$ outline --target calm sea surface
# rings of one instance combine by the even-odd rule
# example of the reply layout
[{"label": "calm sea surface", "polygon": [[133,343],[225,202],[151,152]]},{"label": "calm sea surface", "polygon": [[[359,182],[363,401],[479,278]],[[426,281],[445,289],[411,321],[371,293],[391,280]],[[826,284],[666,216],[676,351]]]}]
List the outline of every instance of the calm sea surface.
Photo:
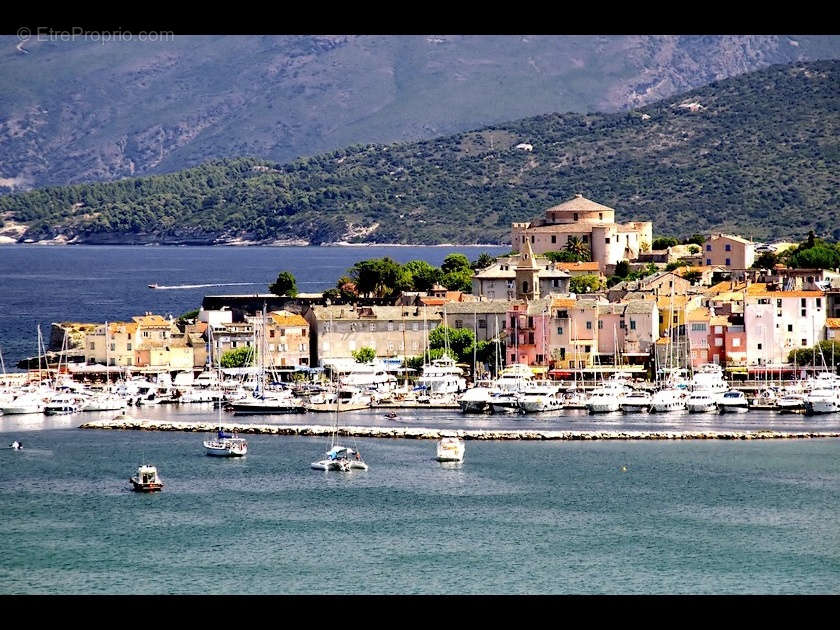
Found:
[{"label": "calm sea surface", "polygon": [[[199,433],[78,430],[82,417],[50,419],[40,416],[0,419],[3,444],[20,438],[25,450],[0,449],[0,535],[5,544],[0,580],[0,593],[81,593],[428,594],[557,593],[799,594],[840,593],[840,440],[509,442],[468,441],[464,464],[437,464],[432,440],[344,439],[363,453],[371,469],[348,474],[315,472],[308,466],[327,449],[327,438],[248,435],[250,453],[242,461],[205,457]],[[597,418],[573,410],[543,418],[462,418],[456,411],[401,411],[400,423],[421,426],[592,428],[771,428],[791,430],[836,429],[839,419],[812,419],[758,412],[737,416],[613,416]],[[128,478],[142,461],[157,465],[166,487],[160,495],[142,495],[129,491]],[[209,407],[131,410],[140,417],[213,420],[217,414]],[[340,415],[342,424],[386,424],[382,412],[353,412]],[[328,415],[253,418],[258,423],[330,423]]]},{"label": "calm sea surface", "polygon": [[[388,256],[399,262],[422,259],[437,267],[450,252],[461,252],[473,261],[483,252],[497,254],[509,251],[508,247],[185,247],[0,245],[0,346],[7,368],[13,370],[19,359],[37,354],[37,324],[41,325],[42,334],[49,336],[50,322],[63,321],[97,322],[127,320],[146,311],[177,316],[200,306],[205,294],[249,294],[265,292],[280,271],[292,271],[300,292],[320,292],[335,285],[336,280],[359,260]],[[226,284],[221,286],[166,290],[149,290],[148,284],[170,285]]]}]

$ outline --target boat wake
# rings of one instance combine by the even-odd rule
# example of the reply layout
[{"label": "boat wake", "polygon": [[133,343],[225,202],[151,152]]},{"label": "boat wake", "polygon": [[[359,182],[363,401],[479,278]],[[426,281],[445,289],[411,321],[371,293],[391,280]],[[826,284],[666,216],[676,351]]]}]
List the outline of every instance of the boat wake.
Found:
[{"label": "boat wake", "polygon": [[222,287],[223,286],[239,286],[250,285],[265,284],[258,282],[240,282],[236,283],[223,283],[201,284],[166,285],[151,284],[147,286],[152,289],[163,290],[194,289],[192,288]]}]

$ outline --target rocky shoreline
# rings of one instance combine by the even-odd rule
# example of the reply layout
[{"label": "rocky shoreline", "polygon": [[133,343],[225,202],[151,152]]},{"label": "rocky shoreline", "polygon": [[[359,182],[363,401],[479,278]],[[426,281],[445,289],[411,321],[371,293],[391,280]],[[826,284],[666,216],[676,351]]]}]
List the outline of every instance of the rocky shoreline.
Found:
[{"label": "rocky shoreline", "polygon": [[[546,430],[489,430],[413,428],[403,427],[361,427],[347,426],[338,428],[338,435],[357,437],[403,439],[426,439],[437,440],[444,436],[457,436],[467,440],[565,440],[569,441],[592,440],[711,440],[800,439],[840,438],[840,432],[784,432],[764,430],[754,431],[568,431]],[[164,431],[193,432],[216,432],[219,427],[217,423],[159,421],[144,419],[117,418],[110,420],[100,420],[83,423],[79,428],[86,429]],[[241,434],[260,434],[306,436],[326,436],[333,432],[333,428],[326,425],[268,425],[223,423],[221,427],[226,431],[235,431]]]}]

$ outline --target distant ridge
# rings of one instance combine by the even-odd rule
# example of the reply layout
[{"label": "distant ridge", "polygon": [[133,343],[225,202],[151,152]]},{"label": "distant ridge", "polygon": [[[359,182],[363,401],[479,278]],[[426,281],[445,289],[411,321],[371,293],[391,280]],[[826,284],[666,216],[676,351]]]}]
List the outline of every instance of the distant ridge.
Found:
[{"label": "distant ridge", "polygon": [[802,237],[812,228],[819,235],[840,240],[840,220],[838,216],[840,61],[824,61],[782,65],[728,79],[628,112],[605,114],[548,114],[422,142],[353,146],[283,165],[256,158],[211,161],[195,168],[161,176],[45,189],[0,197],[0,213],[7,221],[0,232],[9,238],[96,243],[325,243],[341,241],[360,243],[507,243],[512,221],[528,220],[577,193],[616,210],[616,220],[652,220],[655,234],[684,235],[718,229],[755,238]]}]

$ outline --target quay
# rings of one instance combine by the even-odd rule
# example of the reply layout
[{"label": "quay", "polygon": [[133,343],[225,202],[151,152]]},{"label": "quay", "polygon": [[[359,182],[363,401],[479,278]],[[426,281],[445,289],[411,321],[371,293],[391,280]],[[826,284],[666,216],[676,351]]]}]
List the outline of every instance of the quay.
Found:
[{"label": "quay", "polygon": [[[456,436],[468,440],[707,440],[800,439],[829,438],[840,438],[840,432],[785,432],[764,430],[750,431],[574,431],[552,430],[490,430],[414,428],[404,427],[361,427],[347,426],[337,428],[338,435],[357,437],[403,439],[427,439],[436,440],[446,436]],[[214,432],[220,429],[219,423],[199,422],[178,422],[119,418],[93,421],[82,424],[79,428],[86,429],[165,431],[192,432]],[[262,434],[316,437],[330,435],[335,429],[327,425],[266,425],[225,423],[220,426],[226,431],[244,434]]]}]

